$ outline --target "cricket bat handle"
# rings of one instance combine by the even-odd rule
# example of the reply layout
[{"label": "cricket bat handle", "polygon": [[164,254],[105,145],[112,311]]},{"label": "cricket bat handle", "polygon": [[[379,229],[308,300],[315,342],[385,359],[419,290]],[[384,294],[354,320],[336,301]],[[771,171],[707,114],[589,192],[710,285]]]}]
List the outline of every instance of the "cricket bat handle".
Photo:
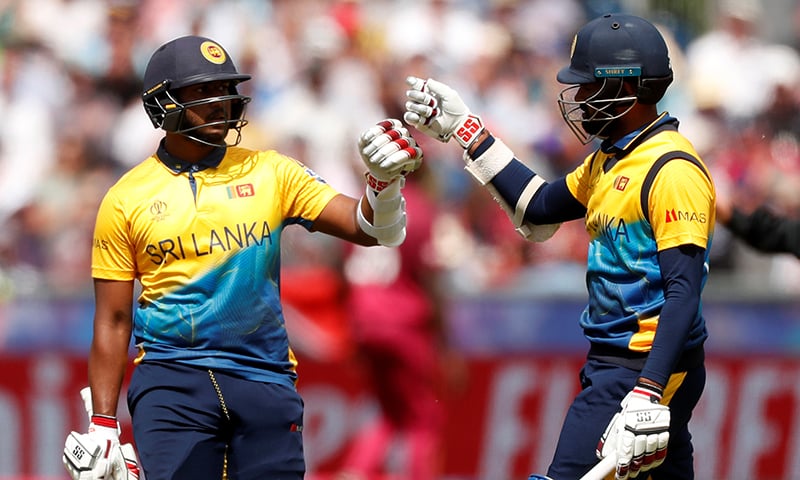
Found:
[{"label": "cricket bat handle", "polygon": [[602,480],[615,469],[616,461],[616,455],[613,452],[605,457],[599,462],[588,472],[584,476],[579,479],[581,480]]}]

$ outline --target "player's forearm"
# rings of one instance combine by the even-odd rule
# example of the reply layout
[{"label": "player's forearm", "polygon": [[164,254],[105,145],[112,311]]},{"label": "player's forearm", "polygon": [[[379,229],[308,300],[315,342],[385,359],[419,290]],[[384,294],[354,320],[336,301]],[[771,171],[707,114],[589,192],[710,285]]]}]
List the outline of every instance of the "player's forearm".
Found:
[{"label": "player's forearm", "polygon": [[116,416],[119,396],[129,357],[128,352],[131,333],[130,316],[125,319],[111,320],[95,320],[94,336],[90,350],[88,367],[89,383],[92,390],[93,409],[96,414]]},{"label": "player's forearm", "polygon": [[[552,182],[545,181],[533,170],[511,154],[512,158],[502,168],[495,172],[490,181],[495,190],[509,206],[515,206],[515,213],[522,213],[526,221],[538,225],[555,224],[584,217],[586,210],[574,197],[567,188],[563,177]],[[479,157],[487,150],[492,147],[494,140],[490,133],[484,131],[470,148],[470,156],[474,159]]]},{"label": "player's forearm", "polygon": [[128,359],[127,343],[121,353],[114,352],[107,346],[100,348],[93,345],[89,358],[89,384],[92,390],[93,409],[94,413],[103,415],[116,416],[119,396]]}]

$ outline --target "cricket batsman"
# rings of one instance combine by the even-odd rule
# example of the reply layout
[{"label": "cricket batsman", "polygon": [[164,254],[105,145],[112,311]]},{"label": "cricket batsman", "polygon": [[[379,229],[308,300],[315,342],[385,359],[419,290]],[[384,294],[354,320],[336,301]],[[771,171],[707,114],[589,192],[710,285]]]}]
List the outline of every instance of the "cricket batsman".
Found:
[{"label": "cricket batsman", "polygon": [[[70,433],[62,457],[72,480],[127,480],[125,451],[119,443],[118,404],[133,338],[137,351],[126,399],[141,467],[147,480],[188,480],[229,478],[239,480],[302,480],[306,468],[303,446],[303,401],[296,388],[298,362],[289,342],[280,295],[281,237],[286,228],[302,228],[365,246],[398,247],[406,237],[405,176],[420,166],[423,153],[399,119],[387,119],[371,125],[354,142],[364,163],[364,194],[357,199],[341,193],[301,162],[273,150],[253,150],[238,146],[251,98],[238,90],[251,76],[238,70],[229,54],[218,42],[206,37],[187,35],[168,41],[153,52],[144,72],[142,94],[143,111],[164,136],[151,155],[133,167],[107,191],[98,210],[93,243],[92,268],[95,296],[94,330],[88,361],[92,414],[86,433]],[[135,281],[142,287],[135,297]]]},{"label": "cricket batsman", "polygon": [[557,480],[576,480],[590,471],[599,458],[612,457],[615,479],[693,480],[693,450],[688,423],[705,385],[704,343],[708,337],[700,297],[708,275],[708,255],[713,236],[715,217],[715,189],[707,168],[689,141],[679,132],[679,120],[656,107],[674,78],[667,47],[658,29],[646,19],[631,15],[607,14],[588,22],[574,36],[569,63],[558,72],[557,80],[565,86],[557,101],[566,124],[584,145],[597,139],[599,146],[566,176],[548,181],[515,157],[514,153],[466,106],[456,90],[434,79],[409,78],[404,121],[443,143],[453,139],[462,148],[466,171],[488,190],[522,236],[533,241],[547,241],[562,222],[582,220],[590,237],[586,273],[588,303],[578,321],[591,347],[578,377],[582,388],[569,407],[546,478]]}]

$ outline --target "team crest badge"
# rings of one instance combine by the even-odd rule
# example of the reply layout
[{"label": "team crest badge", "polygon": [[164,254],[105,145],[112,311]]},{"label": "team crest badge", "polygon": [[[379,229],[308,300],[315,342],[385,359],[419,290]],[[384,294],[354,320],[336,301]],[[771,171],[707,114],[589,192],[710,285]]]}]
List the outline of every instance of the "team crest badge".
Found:
[{"label": "team crest badge", "polygon": [[228,197],[230,199],[236,198],[251,197],[255,195],[253,184],[248,183],[234,186],[230,186],[226,188]]},{"label": "team crest badge", "polygon": [[614,188],[619,191],[624,191],[629,181],[629,177],[622,176],[620,175],[615,178],[614,184]]},{"label": "team crest badge", "polygon": [[217,64],[221,64],[225,63],[226,59],[226,55],[224,51],[221,46],[214,42],[210,41],[204,41],[200,47],[201,53],[205,59],[212,63]]}]

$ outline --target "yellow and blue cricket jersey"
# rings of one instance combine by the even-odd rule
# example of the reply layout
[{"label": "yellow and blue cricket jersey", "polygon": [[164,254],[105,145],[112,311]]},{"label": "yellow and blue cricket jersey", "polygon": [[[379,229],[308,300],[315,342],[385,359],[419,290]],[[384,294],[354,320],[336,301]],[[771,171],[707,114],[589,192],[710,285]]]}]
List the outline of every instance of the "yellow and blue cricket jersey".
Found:
[{"label": "yellow and blue cricket jersey", "polygon": [[[663,114],[652,124],[624,138],[608,148],[602,148],[587,157],[581,166],[566,176],[568,190],[587,209],[585,221],[590,238],[586,276],[589,302],[581,317],[580,323],[586,336],[593,344],[639,352],[648,352],[653,342],[661,309],[665,302],[664,287],[658,260],[658,252],[676,246],[691,244],[705,249],[706,266],[714,229],[715,215],[715,193],[713,183],[705,167],[690,142],[677,131],[677,121]],[[700,310],[691,325],[685,349],[701,346],[707,334]],[[706,267],[701,284],[706,282],[708,272]]]},{"label": "yellow and blue cricket jersey", "polygon": [[94,278],[127,281],[138,279],[143,287],[134,314],[133,334],[139,350],[137,361],[159,360],[182,363],[227,372],[249,380],[280,383],[293,387],[296,380],[296,360],[289,345],[280,300],[280,239],[284,226],[297,223],[308,229],[337,192],[308,168],[290,158],[273,151],[260,152],[237,147],[222,148],[199,164],[186,164],[168,155],[162,146],[157,153],[127,172],[106,194],[99,209],[94,236],[92,274]]}]

